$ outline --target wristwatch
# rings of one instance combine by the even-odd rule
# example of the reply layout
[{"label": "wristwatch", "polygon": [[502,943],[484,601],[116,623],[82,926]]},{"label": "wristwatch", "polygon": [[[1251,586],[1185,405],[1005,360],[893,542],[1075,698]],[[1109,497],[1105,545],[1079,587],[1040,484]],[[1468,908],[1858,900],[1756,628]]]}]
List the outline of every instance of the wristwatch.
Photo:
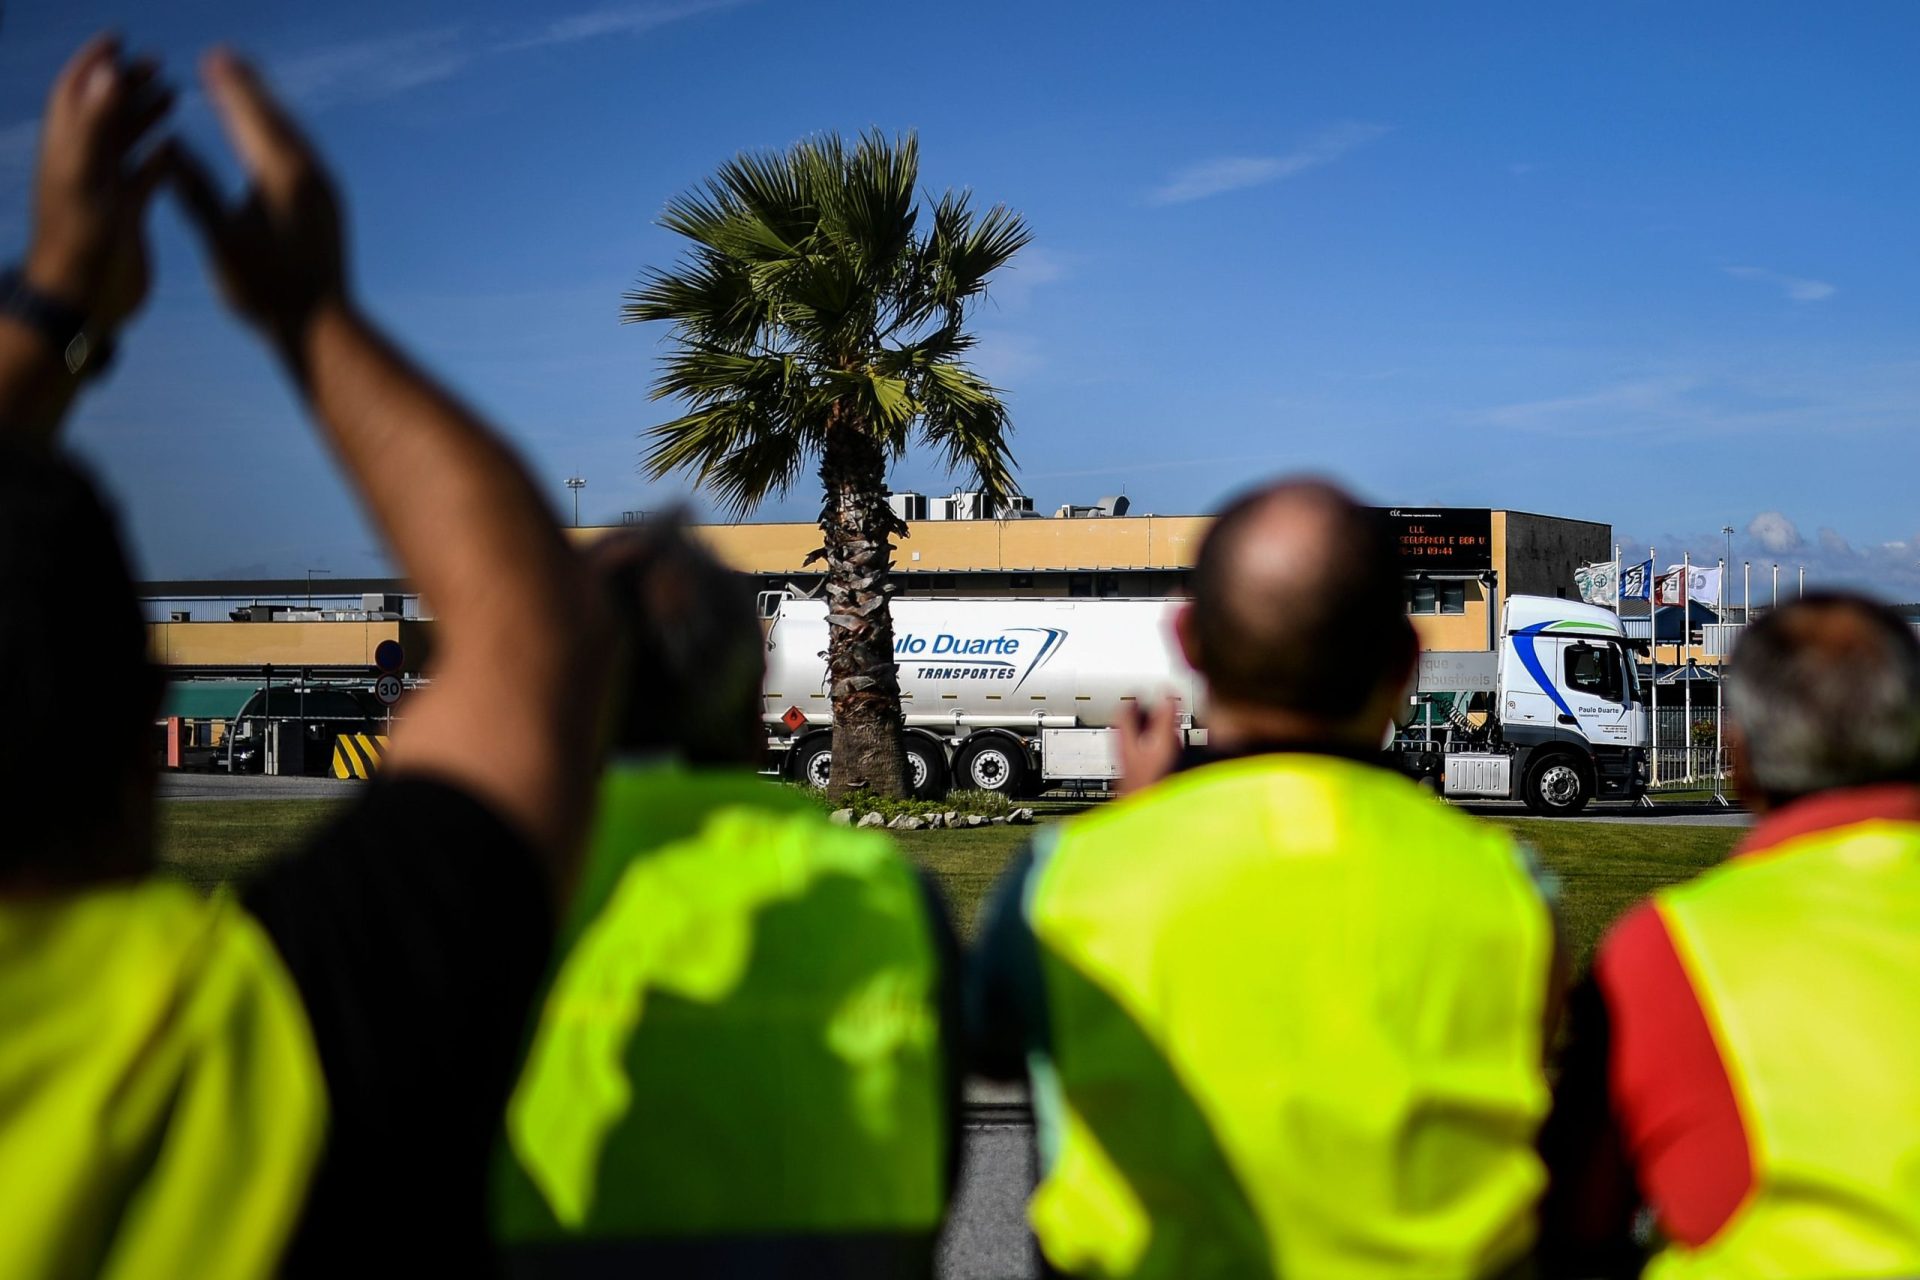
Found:
[{"label": "wristwatch", "polygon": [[23,323],[37,332],[59,353],[68,372],[75,376],[98,376],[110,365],[115,346],[106,332],[91,325],[83,312],[33,287],[17,267],[0,273],[0,313]]}]

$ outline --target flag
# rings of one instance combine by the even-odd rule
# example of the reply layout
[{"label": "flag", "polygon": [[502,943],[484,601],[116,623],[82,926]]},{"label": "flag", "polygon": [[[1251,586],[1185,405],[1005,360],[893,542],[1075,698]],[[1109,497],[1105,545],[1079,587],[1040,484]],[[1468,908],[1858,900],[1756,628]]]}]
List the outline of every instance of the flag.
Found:
[{"label": "flag", "polygon": [[1632,599],[1645,600],[1649,598],[1649,585],[1652,578],[1653,561],[1649,559],[1637,564],[1626,566],[1621,570],[1618,586],[1618,595],[1621,600]]},{"label": "flag", "polygon": [[1710,569],[1694,566],[1688,581],[1688,599],[1718,608],[1721,598],[1723,569],[1717,566]]},{"label": "flag", "polygon": [[1682,566],[1672,566],[1667,573],[1660,576],[1656,581],[1654,601],[1657,605],[1668,606],[1680,606],[1683,602],[1684,581],[1685,575]]},{"label": "flag", "polygon": [[1575,581],[1582,600],[1590,604],[1612,606],[1615,595],[1617,565],[1613,560],[1579,567],[1575,571]]}]

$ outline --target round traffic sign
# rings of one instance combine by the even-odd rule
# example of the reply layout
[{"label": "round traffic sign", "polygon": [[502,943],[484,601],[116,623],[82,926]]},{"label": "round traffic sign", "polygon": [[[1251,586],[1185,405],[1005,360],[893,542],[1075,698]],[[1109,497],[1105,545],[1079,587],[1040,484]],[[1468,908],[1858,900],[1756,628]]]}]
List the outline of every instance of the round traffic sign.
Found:
[{"label": "round traffic sign", "polygon": [[391,706],[399,700],[404,690],[403,682],[397,675],[384,674],[375,682],[374,694],[384,705]]},{"label": "round traffic sign", "polygon": [[379,642],[374,652],[375,667],[384,672],[397,672],[402,669],[404,662],[404,651],[398,640],[389,639]]}]

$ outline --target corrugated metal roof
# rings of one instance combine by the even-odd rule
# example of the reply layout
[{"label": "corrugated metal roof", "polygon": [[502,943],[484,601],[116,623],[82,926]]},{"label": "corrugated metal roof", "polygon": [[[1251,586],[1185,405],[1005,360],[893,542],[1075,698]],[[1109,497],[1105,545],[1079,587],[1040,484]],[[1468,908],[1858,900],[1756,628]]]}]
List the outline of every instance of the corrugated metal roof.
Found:
[{"label": "corrugated metal roof", "polygon": [[164,718],[175,717],[186,719],[233,719],[259,690],[259,683],[251,681],[209,680],[174,681],[168,684],[160,715]]}]

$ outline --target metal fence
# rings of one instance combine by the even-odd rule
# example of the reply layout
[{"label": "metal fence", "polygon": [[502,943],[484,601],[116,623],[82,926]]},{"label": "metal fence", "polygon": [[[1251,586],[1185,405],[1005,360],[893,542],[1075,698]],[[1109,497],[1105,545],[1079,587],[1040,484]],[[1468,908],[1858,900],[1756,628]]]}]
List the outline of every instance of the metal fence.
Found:
[{"label": "metal fence", "polygon": [[369,779],[382,762],[390,733],[401,717],[388,708],[362,715],[247,714],[237,718],[179,718],[180,741],[170,746],[162,736],[161,763],[171,767],[278,776],[297,775]]},{"label": "metal fence", "polygon": [[1731,795],[1733,788],[1729,761],[1719,723],[1719,708],[1711,703],[1700,707],[1668,706],[1663,703],[1654,714],[1653,748],[1650,754],[1652,789],[1657,791],[1700,790],[1720,799]]}]

